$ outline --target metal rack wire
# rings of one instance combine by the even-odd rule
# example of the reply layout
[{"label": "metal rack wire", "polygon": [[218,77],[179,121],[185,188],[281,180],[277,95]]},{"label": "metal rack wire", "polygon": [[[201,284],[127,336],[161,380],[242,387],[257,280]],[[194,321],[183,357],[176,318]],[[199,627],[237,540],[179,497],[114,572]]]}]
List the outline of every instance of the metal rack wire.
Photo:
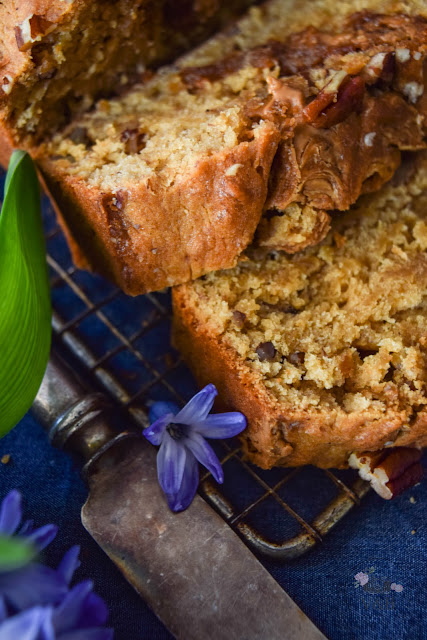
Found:
[{"label": "metal rack wire", "polygon": [[[49,202],[45,199],[44,212],[54,312],[53,317],[54,335],[80,362],[88,373],[123,407],[130,413],[134,421],[142,427],[147,426],[147,401],[169,398],[182,404],[197,390],[189,372],[169,343],[170,307],[168,292],[162,292],[131,299],[99,277],[76,270],[72,263],[64,240]],[[300,556],[320,541],[368,492],[369,488],[353,471],[334,472],[312,468],[261,470],[244,461],[238,441],[215,443],[216,451],[224,466],[225,482],[220,488],[208,473],[201,477],[200,493],[244,539],[257,553],[283,560]]]}]

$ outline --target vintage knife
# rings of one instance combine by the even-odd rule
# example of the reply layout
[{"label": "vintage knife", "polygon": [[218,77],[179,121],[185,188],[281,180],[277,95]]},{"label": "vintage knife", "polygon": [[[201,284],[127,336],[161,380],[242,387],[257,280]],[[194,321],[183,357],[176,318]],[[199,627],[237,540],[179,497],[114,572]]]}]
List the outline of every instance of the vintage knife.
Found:
[{"label": "vintage knife", "polygon": [[234,532],[202,498],[197,496],[188,510],[176,515],[169,511],[157,481],[154,448],[134,431],[119,433],[109,424],[112,406],[105,395],[98,393],[91,393],[57,355],[53,354],[33,407],[36,418],[47,428],[53,445],[81,454],[86,462],[84,469],[89,485],[89,496],[82,510],[83,525],[176,638],[186,640],[326,640],[324,636],[281,588]]}]

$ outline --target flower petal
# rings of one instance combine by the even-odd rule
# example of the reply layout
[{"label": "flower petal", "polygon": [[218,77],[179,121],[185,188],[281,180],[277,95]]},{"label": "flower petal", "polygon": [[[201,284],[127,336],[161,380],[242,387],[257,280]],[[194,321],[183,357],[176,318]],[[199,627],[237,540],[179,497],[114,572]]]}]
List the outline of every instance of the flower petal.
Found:
[{"label": "flower petal", "polygon": [[246,428],[247,422],[246,418],[241,412],[231,412],[227,413],[223,413],[208,415],[206,419],[203,421],[194,425],[195,431],[204,437],[208,438],[217,439],[231,438],[239,434]]},{"label": "flower petal", "polygon": [[59,606],[55,610],[53,616],[53,623],[55,631],[58,636],[64,632],[68,632],[79,626],[79,622],[84,606],[85,600],[93,588],[93,582],[88,579],[72,588],[67,594]]},{"label": "flower petal", "polygon": [[158,478],[163,491],[167,494],[176,494],[181,486],[187,453],[183,444],[175,440],[165,431],[160,448],[157,455],[157,466]]},{"label": "flower petal", "polygon": [[2,501],[0,512],[0,533],[8,535],[12,535],[18,527],[22,517],[21,504],[21,494],[16,490],[11,490]]},{"label": "flower petal", "polygon": [[40,629],[45,618],[50,612],[44,608],[40,607],[34,607],[34,608],[14,616],[2,623],[0,627],[0,636],[1,640],[38,640]]},{"label": "flower petal", "polygon": [[173,511],[178,512],[184,510],[190,505],[196,493],[199,481],[199,473],[198,462],[190,452],[187,452],[186,462],[181,486],[176,494],[167,494],[168,507]]},{"label": "flower petal", "polygon": [[109,614],[107,606],[103,599],[95,593],[92,592],[86,597],[79,621],[79,627],[89,628],[101,626],[105,624]]},{"label": "flower petal", "polygon": [[34,529],[34,523],[33,519],[28,519],[23,523],[18,532],[18,535],[28,535],[32,533]]},{"label": "flower petal", "polygon": [[165,433],[166,428],[171,422],[175,420],[175,415],[172,413],[165,414],[143,431],[143,435],[148,439],[150,443],[157,446],[161,444]]},{"label": "flower petal", "polygon": [[192,433],[185,441],[185,445],[192,452],[199,462],[203,465],[210,471],[217,482],[222,483],[224,478],[221,465],[216,455],[210,445],[206,442],[202,436],[197,433]]},{"label": "flower petal", "polygon": [[36,547],[41,550],[50,544],[57,535],[58,527],[52,524],[48,524],[32,532],[26,539]]},{"label": "flower petal", "polygon": [[52,620],[53,616],[53,608],[48,606],[45,610],[45,615],[42,621],[40,632],[40,640],[56,640],[56,634],[54,629]]},{"label": "flower petal", "polygon": [[6,619],[7,615],[6,605],[4,600],[3,596],[0,595],[0,625]]},{"label": "flower petal", "polygon": [[57,569],[58,574],[60,574],[64,580],[67,585],[69,585],[75,571],[81,564],[78,557],[80,552],[80,548],[77,544],[68,550],[64,555]]},{"label": "flower petal", "polygon": [[179,407],[176,403],[167,401],[157,401],[153,402],[149,409],[149,417],[150,423],[153,423],[166,414],[171,413],[175,415],[179,412]]},{"label": "flower petal", "polygon": [[12,571],[0,574],[0,592],[7,602],[11,605],[18,611],[39,605],[55,604],[62,600],[67,592],[67,586],[62,576],[53,569],[40,564],[32,564],[20,570]]},{"label": "flower petal", "polygon": [[190,400],[174,418],[174,422],[191,425],[191,424],[205,420],[213,405],[215,397],[217,396],[217,392],[216,387],[212,384],[208,384]]}]

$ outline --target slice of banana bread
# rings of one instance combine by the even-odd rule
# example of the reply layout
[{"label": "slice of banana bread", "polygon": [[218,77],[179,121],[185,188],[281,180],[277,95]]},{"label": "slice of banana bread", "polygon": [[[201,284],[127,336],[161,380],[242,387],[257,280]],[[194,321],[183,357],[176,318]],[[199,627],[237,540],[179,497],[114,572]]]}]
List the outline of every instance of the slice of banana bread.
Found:
[{"label": "slice of banana bread", "polygon": [[275,465],[296,466],[309,463],[322,467],[346,467],[351,453],[374,451],[387,447],[424,447],[427,442],[427,155],[415,156],[402,166],[392,182],[375,195],[364,196],[350,211],[334,219],[331,231],[321,244],[291,256],[278,252],[251,248],[235,269],[207,275],[198,280],[174,289],[174,341],[201,383],[214,382],[224,404],[245,414],[249,425],[243,436],[244,451],[249,459],[265,469]]},{"label": "slice of banana bread", "polygon": [[[294,252],[321,241],[329,227],[329,210],[346,210],[362,193],[377,190],[399,166],[401,150],[418,150],[426,147],[427,101],[424,91],[427,47],[427,8],[412,0],[399,5],[407,13],[395,13],[396,2],[358,1],[357,7],[381,7],[384,13],[362,12],[349,17],[348,11],[355,3],[342,3],[335,19],[325,19],[332,10],[331,0],[295,3],[277,0],[263,9],[254,10],[240,25],[234,38],[217,37],[198,53],[203,66],[194,66],[196,52],[181,60],[178,68],[161,72],[145,86],[136,86],[120,99],[104,100],[38,150],[38,158],[48,186],[61,210],[70,235],[81,247],[75,261],[106,273],[131,295],[187,281],[213,270],[234,266],[241,252],[249,245],[264,212],[257,236],[258,244]],[[277,21],[284,27],[279,41],[269,39],[277,30]],[[243,34],[254,46],[240,50]],[[295,24],[306,29],[292,34]],[[254,32],[260,18],[264,28]],[[229,41],[234,41],[235,51],[229,52]]]},{"label": "slice of banana bread", "polygon": [[170,60],[201,41],[230,20],[250,4],[251,0],[10,0],[0,1],[0,135],[4,136],[3,146],[28,145],[45,133],[64,124],[72,113],[88,109],[97,96],[123,92],[130,83],[142,78],[146,68]]}]

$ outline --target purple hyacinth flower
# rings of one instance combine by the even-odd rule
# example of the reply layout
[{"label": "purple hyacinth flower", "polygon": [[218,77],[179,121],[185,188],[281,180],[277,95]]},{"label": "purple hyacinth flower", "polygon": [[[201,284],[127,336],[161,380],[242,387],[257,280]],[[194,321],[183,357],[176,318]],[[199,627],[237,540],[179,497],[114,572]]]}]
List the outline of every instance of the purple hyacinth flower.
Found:
[{"label": "purple hyacinth flower", "polygon": [[66,620],[59,621],[58,611],[52,606],[36,606],[7,619],[0,626],[0,640],[7,640],[112,640],[113,636],[112,629],[89,626],[80,627],[75,619],[70,619],[69,614]]},{"label": "purple hyacinth flower", "polygon": [[159,482],[166,496],[170,509],[176,512],[186,509],[192,501],[197,490],[199,479],[198,461],[205,466],[219,483],[223,483],[223,473],[219,459],[204,438],[220,439],[233,437],[243,431],[247,424],[245,416],[239,412],[233,412],[209,415],[218,391],[213,384],[209,384],[198,393],[180,410],[178,406],[169,402],[158,402],[153,404],[150,410],[150,419],[155,421],[142,433],[153,445],[161,445],[157,457],[157,467]]},{"label": "purple hyacinth flower", "polygon": [[[56,570],[32,561],[27,566],[14,570],[0,571],[0,640],[71,640],[111,640],[113,636],[112,630],[104,627],[109,612],[103,600],[92,591],[93,585],[91,581],[85,581],[70,588],[70,583],[76,570],[79,566],[79,546],[73,546],[64,556]],[[22,517],[21,506],[21,497],[18,491],[11,491],[2,502],[0,509],[0,535],[24,537],[37,549],[41,550],[51,542],[57,533],[57,526],[47,525],[38,529],[33,529],[32,521],[26,521],[19,530]]]},{"label": "purple hyacinth flower", "polygon": [[[56,598],[62,598],[67,593],[67,586],[62,577],[54,570],[37,563],[32,563],[28,566],[12,571],[0,571],[0,596],[16,611],[21,611],[37,604],[44,604],[52,602]],[[18,491],[12,490],[3,500],[0,509],[0,535],[21,537],[31,542],[38,551],[42,550],[54,539],[57,533],[57,527],[52,524],[34,530],[29,520],[18,530],[22,519],[21,496]]]},{"label": "purple hyacinth flower", "polygon": [[58,529],[56,525],[50,524],[34,530],[32,521],[29,520],[24,523],[19,531],[17,531],[22,519],[21,496],[17,490],[13,490],[3,499],[0,509],[0,535],[10,536],[16,533],[19,536],[23,536],[39,550],[43,549],[55,538]]}]

